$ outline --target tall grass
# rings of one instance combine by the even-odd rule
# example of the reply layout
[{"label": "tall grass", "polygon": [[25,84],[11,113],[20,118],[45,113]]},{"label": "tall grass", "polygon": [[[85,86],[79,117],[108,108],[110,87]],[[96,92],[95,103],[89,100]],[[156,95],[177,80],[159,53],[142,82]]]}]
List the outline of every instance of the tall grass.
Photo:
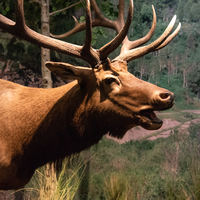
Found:
[{"label": "tall grass", "polygon": [[132,179],[128,178],[121,173],[111,173],[108,177],[104,179],[104,187],[105,199],[108,200],[140,200],[140,196],[138,192],[137,180],[136,182],[132,176]]},{"label": "tall grass", "polygon": [[106,198],[108,200],[116,200],[127,199],[127,181],[123,178],[125,177],[118,175],[120,174],[115,173],[113,174],[112,174],[108,177],[105,180],[105,189],[104,187]]},{"label": "tall grass", "polygon": [[47,175],[45,166],[35,171],[35,173],[31,181],[25,189],[24,195],[24,199],[27,200],[73,200],[77,192],[82,179],[84,174],[84,171],[85,163],[81,162],[75,167],[72,168],[74,169],[69,169],[68,165],[69,161],[66,159],[67,160],[63,161],[62,168],[60,172],[61,173],[56,173],[55,170],[51,169],[51,174]]}]

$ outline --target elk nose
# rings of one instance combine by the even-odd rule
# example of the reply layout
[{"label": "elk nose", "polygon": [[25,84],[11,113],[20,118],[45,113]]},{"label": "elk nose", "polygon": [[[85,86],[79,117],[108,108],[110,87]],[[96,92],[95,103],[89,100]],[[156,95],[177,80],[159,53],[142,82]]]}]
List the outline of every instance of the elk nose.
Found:
[{"label": "elk nose", "polygon": [[159,95],[161,99],[161,100],[165,101],[168,100],[172,102],[174,101],[174,93],[168,92],[163,92],[165,93],[160,93]]},{"label": "elk nose", "polygon": [[167,90],[163,90],[165,91],[157,91],[155,97],[154,95],[154,100],[153,102],[155,103],[153,103],[155,107],[161,110],[163,110],[171,108],[175,102],[174,99],[174,94]]},{"label": "elk nose", "polygon": [[174,94],[168,91],[164,92],[160,92],[157,97],[157,101],[158,99],[157,103],[160,104],[167,106],[171,106],[170,107],[174,104],[175,100],[174,99]]}]

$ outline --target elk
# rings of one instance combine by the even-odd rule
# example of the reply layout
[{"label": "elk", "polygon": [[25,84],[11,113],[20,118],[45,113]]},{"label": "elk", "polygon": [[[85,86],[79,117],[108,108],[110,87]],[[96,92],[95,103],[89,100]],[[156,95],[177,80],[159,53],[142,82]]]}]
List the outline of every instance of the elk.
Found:
[{"label": "elk", "polygon": [[[130,3],[126,22],[124,22],[124,4],[123,0],[119,0],[119,13],[116,21],[112,21],[104,17],[101,13],[94,0],[86,0],[86,23],[78,24],[72,29],[70,34],[86,29],[86,37],[84,46],[75,45],[53,38],[42,35],[30,29],[25,23],[23,7],[23,0],[16,0],[16,23],[0,14],[0,28],[8,32],[40,46],[82,59],[88,63],[89,67],[74,66],[67,63],[46,62],[46,66],[54,73],[65,79],[70,79],[75,80],[68,84],[55,88],[46,89],[38,88],[30,88],[23,86],[4,80],[0,80],[0,189],[6,190],[11,189],[17,189],[27,184],[34,173],[35,169],[45,164],[80,152],[96,143],[107,133],[118,138],[122,138],[129,129],[136,126],[140,126],[149,130],[154,130],[160,128],[163,122],[157,117],[154,111],[166,110],[172,107],[174,103],[174,94],[167,90],[139,79],[127,71],[127,63],[148,53],[162,48],[168,44],[177,34],[180,28],[180,23],[173,33],[171,32],[176,20],[176,15],[172,20],[162,35],[156,40],[150,44],[140,47],[148,41],[149,41],[153,34],[156,26],[156,15],[153,6],[153,21],[152,26],[148,34],[142,38],[135,41],[130,41],[127,36],[128,31],[132,20],[133,10],[133,2],[130,0]],[[97,50],[91,47],[92,31],[92,26],[102,26],[114,29],[118,32],[117,36],[109,43]],[[120,55],[111,60],[107,56],[121,44],[122,44]],[[92,4],[95,14],[95,19],[91,19],[90,3]]]}]

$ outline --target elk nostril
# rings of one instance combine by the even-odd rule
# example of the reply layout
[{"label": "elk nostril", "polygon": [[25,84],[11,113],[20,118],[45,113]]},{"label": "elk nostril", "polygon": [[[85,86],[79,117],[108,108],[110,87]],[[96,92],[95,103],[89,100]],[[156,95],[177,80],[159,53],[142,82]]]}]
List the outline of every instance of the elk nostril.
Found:
[{"label": "elk nostril", "polygon": [[160,98],[164,100],[171,99],[173,98],[171,94],[172,93],[167,93],[169,92],[165,93],[160,93],[159,96],[162,97]]}]

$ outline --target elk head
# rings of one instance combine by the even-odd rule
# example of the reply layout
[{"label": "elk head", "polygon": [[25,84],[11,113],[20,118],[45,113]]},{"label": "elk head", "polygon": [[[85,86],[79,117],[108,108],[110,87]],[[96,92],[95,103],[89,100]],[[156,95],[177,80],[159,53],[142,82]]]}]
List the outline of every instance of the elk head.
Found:
[{"label": "elk head", "polygon": [[[97,68],[89,68],[77,67],[65,63],[49,62],[46,65],[52,72],[66,79],[66,78],[77,79],[79,85],[83,93],[87,93],[88,103],[85,102],[86,110],[91,112],[90,114],[92,117],[93,111],[95,114],[92,118],[98,121],[103,127],[104,123],[106,119],[106,127],[111,135],[119,138],[123,137],[127,130],[135,126],[139,125],[146,129],[153,130],[160,128],[163,122],[157,118],[154,111],[159,110],[165,110],[171,108],[174,103],[174,94],[165,89],[158,87],[157,86],[139,79],[134,76],[127,71],[127,63],[121,60],[117,60],[112,62],[108,59]],[[82,113],[77,117],[79,121],[83,113]]]},{"label": "elk head", "polygon": [[[121,128],[114,129],[110,128],[110,134],[119,138],[123,137],[126,131],[135,126],[139,125],[148,130],[154,130],[160,128],[163,122],[155,116],[154,110],[165,110],[171,108],[174,103],[174,94],[165,89],[158,87],[154,85],[138,79],[127,71],[127,65],[129,61],[140,57],[150,52],[158,50],[167,45],[177,34],[180,28],[180,24],[174,32],[170,35],[170,33],[176,21],[176,15],[174,17],[165,31],[158,39],[149,45],[137,48],[148,41],[153,35],[156,25],[156,14],[153,6],[152,5],[153,15],[153,21],[152,28],[146,36],[136,41],[129,41],[127,37],[128,30],[132,20],[133,6],[132,0],[130,0],[130,4],[126,23],[124,24],[123,12],[124,10],[123,6],[124,4],[123,0],[119,2],[119,18],[114,22],[104,18],[100,13],[94,0],[91,1],[96,16],[95,20],[91,21],[89,1],[87,1],[86,24],[77,24],[73,31],[76,32],[76,28],[86,27],[86,39],[85,44],[81,49],[82,56],[87,56],[84,58],[91,66],[91,68],[76,67],[65,63],[61,63],[47,62],[46,65],[52,72],[63,78],[77,79],[80,86],[83,87],[87,87],[87,92],[93,88],[93,93],[95,97],[92,101],[93,106],[103,110],[98,113],[106,112],[108,117],[112,115],[113,122],[104,115],[104,119],[108,120],[110,124],[118,124]],[[96,50],[91,47],[92,27],[99,25],[115,29],[119,34],[109,43],[98,50]],[[108,55],[120,45],[122,43],[121,54],[111,61],[109,60]],[[57,36],[53,35],[51,37],[60,38],[65,37],[69,35],[69,33]]]}]

